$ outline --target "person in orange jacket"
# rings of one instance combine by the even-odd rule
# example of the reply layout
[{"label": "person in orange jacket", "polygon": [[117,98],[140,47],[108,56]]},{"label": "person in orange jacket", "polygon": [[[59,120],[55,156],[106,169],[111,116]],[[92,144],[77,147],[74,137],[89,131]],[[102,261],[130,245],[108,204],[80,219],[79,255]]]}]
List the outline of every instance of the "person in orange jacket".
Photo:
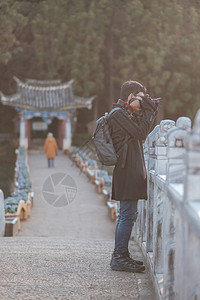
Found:
[{"label": "person in orange jacket", "polygon": [[44,148],[44,150],[46,154],[46,156],[48,160],[48,167],[51,168],[49,167],[54,167],[54,160],[56,156],[58,148],[55,138],[54,138],[52,133],[48,133],[47,137],[45,141]]}]

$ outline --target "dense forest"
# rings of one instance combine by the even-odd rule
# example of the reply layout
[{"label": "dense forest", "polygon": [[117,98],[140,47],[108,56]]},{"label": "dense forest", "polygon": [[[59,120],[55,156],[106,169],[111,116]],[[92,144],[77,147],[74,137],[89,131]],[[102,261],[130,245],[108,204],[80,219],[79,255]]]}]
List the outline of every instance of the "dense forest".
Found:
[{"label": "dense forest", "polygon": [[23,1],[11,0],[0,0],[0,90],[6,94],[11,94],[17,90],[12,76],[16,76],[23,80],[27,78],[42,79],[61,79],[65,81],[75,79],[74,87],[76,95],[87,96],[96,95],[100,114],[109,109],[114,101],[118,100],[120,87],[123,81],[131,79],[139,81],[145,85],[152,97],[162,97],[163,101],[162,110],[164,117],[175,118],[181,115],[189,116],[193,118],[200,103],[200,78],[199,74],[200,66],[200,0],[170,0],[166,1],[154,0],[149,1],[143,0],[42,0]]}]

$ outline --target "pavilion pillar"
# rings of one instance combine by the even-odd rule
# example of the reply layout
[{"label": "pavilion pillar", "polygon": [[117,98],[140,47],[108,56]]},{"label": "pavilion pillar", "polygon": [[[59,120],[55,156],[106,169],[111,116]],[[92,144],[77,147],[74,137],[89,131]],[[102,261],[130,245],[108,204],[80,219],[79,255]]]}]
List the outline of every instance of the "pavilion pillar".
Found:
[{"label": "pavilion pillar", "polygon": [[26,119],[25,122],[25,133],[26,133],[25,135],[27,139],[28,145],[28,149],[30,149],[31,145],[31,121],[30,119]]},{"label": "pavilion pillar", "polygon": [[71,119],[70,114],[67,114],[66,122],[65,131],[65,138],[63,140],[63,150],[66,150],[70,149],[71,145],[72,136],[71,131]]},{"label": "pavilion pillar", "polygon": [[62,149],[63,145],[63,140],[65,137],[65,132],[66,120],[59,120],[58,125],[58,145],[59,149]]},{"label": "pavilion pillar", "polygon": [[21,147],[25,147],[27,150],[28,146],[28,140],[26,136],[26,132],[25,123],[24,115],[22,112],[20,115],[20,143],[19,143]]}]

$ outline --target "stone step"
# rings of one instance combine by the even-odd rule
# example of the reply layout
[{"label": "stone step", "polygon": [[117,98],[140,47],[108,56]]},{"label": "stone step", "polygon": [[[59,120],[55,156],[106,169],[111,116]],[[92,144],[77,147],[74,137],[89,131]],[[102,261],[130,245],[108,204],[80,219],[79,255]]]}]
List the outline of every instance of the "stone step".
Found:
[{"label": "stone step", "polygon": [[[156,299],[153,286],[148,271],[138,274],[112,271],[109,265],[113,248],[113,240],[71,240],[61,237],[22,237],[18,236],[0,238],[0,249],[1,253],[0,262],[1,275],[0,280],[0,299],[85,299]],[[136,259],[142,259],[140,250],[136,243],[132,242],[130,244],[131,251]]]}]

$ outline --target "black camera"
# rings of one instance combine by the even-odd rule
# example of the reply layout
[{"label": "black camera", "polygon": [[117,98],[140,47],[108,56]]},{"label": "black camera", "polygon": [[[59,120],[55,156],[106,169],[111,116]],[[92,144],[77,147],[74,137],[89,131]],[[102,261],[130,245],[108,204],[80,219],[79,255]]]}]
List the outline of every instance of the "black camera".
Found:
[{"label": "black camera", "polygon": [[145,96],[140,95],[136,95],[136,96],[130,99],[129,103],[130,105],[133,101],[137,100],[141,100],[139,99],[138,98],[138,97],[144,99],[145,101],[145,98],[150,98],[155,104],[159,104],[159,103],[162,98],[157,98],[153,99],[147,94],[143,95]]}]

